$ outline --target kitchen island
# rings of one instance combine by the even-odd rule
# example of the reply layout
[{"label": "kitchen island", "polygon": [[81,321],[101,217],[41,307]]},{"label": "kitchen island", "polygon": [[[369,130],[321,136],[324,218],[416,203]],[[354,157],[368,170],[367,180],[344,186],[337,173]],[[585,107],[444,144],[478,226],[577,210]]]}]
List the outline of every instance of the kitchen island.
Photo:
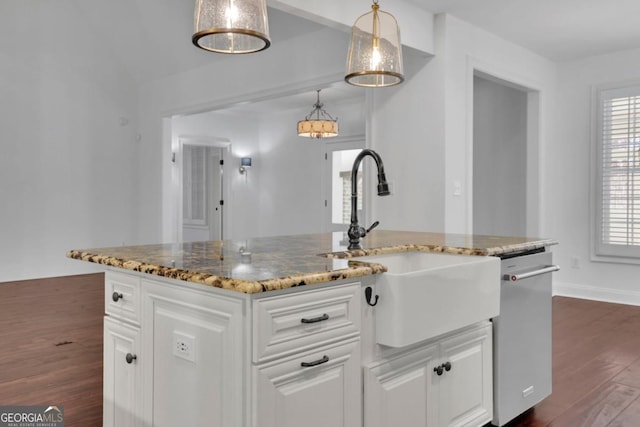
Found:
[{"label": "kitchen island", "polygon": [[209,241],[76,250],[68,251],[67,257],[128,270],[250,294],[382,273],[385,269],[347,263],[349,259],[362,256],[413,251],[418,251],[483,256],[493,256],[530,251],[557,244],[553,239],[492,236],[477,236],[437,233],[373,230],[362,242],[363,250],[347,250],[348,241],[342,232],[305,235],[269,237],[229,241]]},{"label": "kitchen island", "polygon": [[549,239],[453,235],[432,233],[374,230],[362,241],[364,250],[347,251],[344,233],[335,233],[261,238],[233,241],[168,244],[77,250],[69,251],[67,257],[107,265],[106,284],[104,384],[104,426],[301,426],[387,426],[403,417],[424,426],[453,425],[479,426],[492,419],[491,328],[488,319],[399,349],[379,345],[375,338],[375,307],[366,304],[365,288],[375,289],[377,276],[386,271],[386,265],[353,259],[361,256],[408,252],[426,252],[484,257],[539,251],[557,243]]}]

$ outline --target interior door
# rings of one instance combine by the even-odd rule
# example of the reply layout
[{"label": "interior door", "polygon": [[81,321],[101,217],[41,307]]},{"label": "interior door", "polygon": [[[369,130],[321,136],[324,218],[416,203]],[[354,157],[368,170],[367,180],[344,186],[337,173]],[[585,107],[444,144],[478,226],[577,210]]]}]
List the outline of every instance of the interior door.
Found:
[{"label": "interior door", "polygon": [[223,236],[223,209],[224,205],[223,176],[224,148],[216,147],[197,144],[183,144],[182,177],[182,241],[222,240]]},{"label": "interior door", "polygon": [[208,166],[209,197],[208,208],[208,218],[209,240],[223,240],[223,211],[224,207],[223,192],[223,166],[224,162],[222,149],[215,147],[209,147]]}]

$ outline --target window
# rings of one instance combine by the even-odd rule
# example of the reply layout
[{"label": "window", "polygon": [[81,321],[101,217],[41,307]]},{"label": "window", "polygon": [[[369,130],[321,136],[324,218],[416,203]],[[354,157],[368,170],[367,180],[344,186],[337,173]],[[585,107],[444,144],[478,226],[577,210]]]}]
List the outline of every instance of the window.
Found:
[{"label": "window", "polygon": [[597,177],[596,182],[596,221],[595,252],[596,256],[627,258],[628,263],[632,257],[640,261],[640,86],[601,90],[598,94],[598,124],[596,138]]}]

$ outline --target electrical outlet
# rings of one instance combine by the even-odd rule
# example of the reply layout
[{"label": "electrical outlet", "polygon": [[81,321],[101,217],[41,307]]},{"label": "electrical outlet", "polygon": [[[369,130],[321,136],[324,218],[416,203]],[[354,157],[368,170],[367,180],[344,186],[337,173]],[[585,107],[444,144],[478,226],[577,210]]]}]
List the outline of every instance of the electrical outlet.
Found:
[{"label": "electrical outlet", "polygon": [[173,348],[173,354],[176,356],[195,363],[195,357],[196,351],[195,344],[195,337],[191,336],[185,334],[180,332],[174,331]]}]

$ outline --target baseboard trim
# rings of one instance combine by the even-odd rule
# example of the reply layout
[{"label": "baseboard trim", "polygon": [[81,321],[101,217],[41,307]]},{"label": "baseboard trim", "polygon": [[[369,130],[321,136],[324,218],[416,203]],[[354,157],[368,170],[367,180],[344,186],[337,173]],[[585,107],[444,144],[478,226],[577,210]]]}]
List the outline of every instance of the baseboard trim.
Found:
[{"label": "baseboard trim", "polygon": [[640,306],[640,292],[628,290],[624,291],[615,289],[609,289],[577,284],[560,282],[554,281],[553,286],[553,295],[606,302],[631,305]]}]

